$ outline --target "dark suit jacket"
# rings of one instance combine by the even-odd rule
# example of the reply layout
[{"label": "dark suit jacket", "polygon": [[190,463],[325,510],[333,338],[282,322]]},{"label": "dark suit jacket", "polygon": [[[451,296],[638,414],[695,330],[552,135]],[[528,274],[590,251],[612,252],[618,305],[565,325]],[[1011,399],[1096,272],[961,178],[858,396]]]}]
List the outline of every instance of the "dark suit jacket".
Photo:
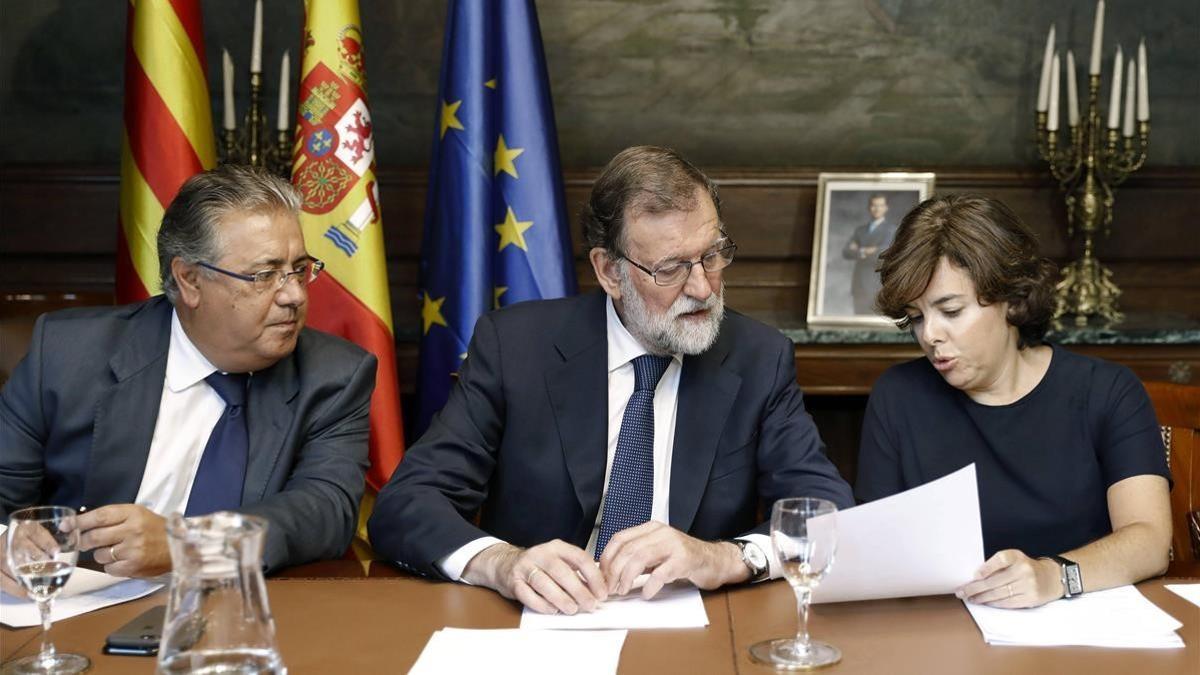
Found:
[{"label": "dark suit jacket", "polygon": [[[851,289],[855,314],[873,314],[875,297],[882,286],[876,268],[879,262],[879,254],[893,242],[898,225],[885,219],[872,233],[869,223],[857,227],[843,251],[843,257],[855,261],[851,285]],[[851,244],[856,244],[858,249],[876,247],[880,250],[865,258],[860,258],[857,250],[851,248]]]},{"label": "dark suit jacket", "polygon": [[[605,295],[598,292],[576,298],[522,303],[483,316],[476,325],[468,356],[446,406],[434,419],[428,432],[411,448],[378,498],[368,527],[375,551],[421,573],[441,576],[433,563],[474,539],[490,534],[523,547],[559,538],[584,548],[593,528],[602,496],[607,454],[607,351]],[[854,503],[849,488],[823,453],[823,446],[796,384],[793,344],[777,330],[728,310],[717,343],[703,355],[685,357],[681,373],[669,500],[669,525],[705,540],[728,538],[751,531],[766,533],[768,525],[757,521],[759,507],[788,496],[823,496],[846,508]],[[482,505],[479,527],[470,522]]]},{"label": "dark suit jacket", "polygon": [[[160,406],[169,345],[172,307],[163,296],[133,305],[54,312],[38,319],[29,351],[0,395],[0,515],[5,521],[13,510],[38,503],[94,507],[134,501],[139,490]],[[240,512],[264,517],[269,523],[263,560],[269,570],[343,554],[354,532],[367,462],[369,408],[376,370],[376,358],[342,339],[304,328],[292,355],[252,377],[247,405],[250,452]]]}]

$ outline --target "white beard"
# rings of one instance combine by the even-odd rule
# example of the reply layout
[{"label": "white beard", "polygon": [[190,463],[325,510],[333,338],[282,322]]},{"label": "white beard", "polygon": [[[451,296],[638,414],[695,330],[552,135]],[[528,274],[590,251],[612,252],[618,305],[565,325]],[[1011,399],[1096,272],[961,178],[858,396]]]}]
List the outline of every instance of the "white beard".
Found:
[{"label": "white beard", "polygon": [[[697,355],[707,351],[716,341],[724,314],[723,285],[705,300],[701,301],[682,293],[663,314],[653,314],[629,277],[627,267],[621,265],[620,283],[626,327],[632,335],[651,352],[660,355],[678,354]],[[682,314],[708,309],[707,317],[703,322],[681,319]]]}]

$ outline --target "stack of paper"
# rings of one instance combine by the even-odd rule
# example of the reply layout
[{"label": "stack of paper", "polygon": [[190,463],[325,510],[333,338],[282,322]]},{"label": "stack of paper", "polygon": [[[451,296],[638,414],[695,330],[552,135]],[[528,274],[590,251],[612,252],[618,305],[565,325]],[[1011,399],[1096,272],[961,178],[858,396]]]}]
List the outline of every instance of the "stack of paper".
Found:
[{"label": "stack of paper", "polygon": [[1071,599],[1062,599],[1037,608],[1015,610],[995,608],[967,603],[967,608],[981,631],[986,642],[995,645],[1056,646],[1064,645],[1133,648],[1182,648],[1185,644],[1175,632],[1182,624],[1153,604],[1131,585],[1090,593]]},{"label": "stack of paper", "polygon": [[457,675],[464,673],[555,675],[568,672],[574,675],[611,675],[616,673],[620,654],[627,631],[547,631],[514,629],[476,630],[445,628],[434,633],[408,675]]},{"label": "stack of paper", "polygon": [[1195,584],[1166,584],[1165,587],[1180,596],[1184,598],[1195,605],[1200,606],[1200,583]]},{"label": "stack of paper", "polygon": [[699,592],[694,586],[673,584],[665,587],[651,600],[644,600],[636,589],[626,596],[609,598],[594,611],[589,613],[545,615],[524,608],[520,625],[521,629],[635,629],[658,628],[691,628],[708,626],[709,621]]},{"label": "stack of paper", "polygon": [[[76,568],[65,586],[56,598],[52,607],[52,620],[56,622],[68,618],[145,596],[161,588],[163,584],[150,580],[122,578],[82,568]],[[14,597],[6,593],[0,593],[0,622],[15,628],[40,625],[40,615],[35,603],[31,600]]]}]

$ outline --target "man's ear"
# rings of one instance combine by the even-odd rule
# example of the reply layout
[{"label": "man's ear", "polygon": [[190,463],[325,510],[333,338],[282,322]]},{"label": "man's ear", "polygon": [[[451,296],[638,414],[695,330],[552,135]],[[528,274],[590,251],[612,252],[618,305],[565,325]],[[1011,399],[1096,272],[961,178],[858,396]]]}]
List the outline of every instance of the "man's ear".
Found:
[{"label": "man's ear", "polygon": [[174,257],[171,262],[171,273],[179,290],[179,301],[191,309],[196,309],[200,303],[200,290],[198,280],[200,271],[198,266],[187,263],[180,257]]},{"label": "man's ear", "polygon": [[594,247],[589,252],[589,258],[599,284],[608,295],[615,300],[621,300],[620,280],[618,267],[619,261],[614,259],[610,254],[608,250],[600,247]]}]

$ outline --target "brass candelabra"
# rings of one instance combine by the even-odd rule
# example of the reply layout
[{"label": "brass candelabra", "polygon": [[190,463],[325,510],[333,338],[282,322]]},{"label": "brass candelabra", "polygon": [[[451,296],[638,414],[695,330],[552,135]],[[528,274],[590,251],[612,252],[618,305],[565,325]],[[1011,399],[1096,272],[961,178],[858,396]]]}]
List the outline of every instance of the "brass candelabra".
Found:
[{"label": "brass candelabra", "polygon": [[263,89],[261,73],[250,72],[250,103],[241,127],[233,129],[222,129],[220,163],[240,163],[263,168],[290,180],[292,163],[292,134],[290,130],[276,130],[274,140],[269,140],[268,122],[262,106]]},{"label": "brass candelabra", "polygon": [[1099,104],[1101,75],[1093,74],[1089,77],[1087,114],[1067,130],[1067,146],[1059,147],[1059,132],[1047,130],[1047,112],[1036,112],[1037,144],[1039,154],[1047,163],[1065,196],[1068,215],[1068,237],[1073,239],[1076,231],[1082,232],[1083,256],[1064,267],[1057,287],[1055,322],[1061,322],[1064,317],[1073,316],[1075,325],[1084,327],[1094,317],[1107,324],[1121,322],[1124,317],[1118,309],[1120,290],[1112,280],[1112,272],[1095,257],[1095,239],[1102,226],[1106,237],[1110,231],[1115,190],[1129,175],[1143,166],[1148,145],[1149,121],[1138,121],[1135,135],[1121,138],[1119,129],[1102,127]]}]

